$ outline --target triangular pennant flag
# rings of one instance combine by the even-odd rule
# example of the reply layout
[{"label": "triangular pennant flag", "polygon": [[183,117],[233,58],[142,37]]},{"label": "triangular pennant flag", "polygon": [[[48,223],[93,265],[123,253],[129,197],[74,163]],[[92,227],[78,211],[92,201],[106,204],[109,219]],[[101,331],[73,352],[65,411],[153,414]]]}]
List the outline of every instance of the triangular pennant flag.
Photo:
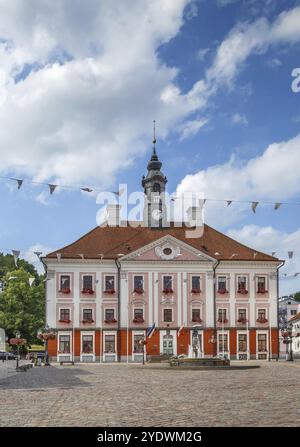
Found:
[{"label": "triangular pennant flag", "polygon": [[57,186],[57,185],[52,184],[48,184],[50,190],[50,194],[51,196],[54,192]]},{"label": "triangular pennant flag", "polygon": [[289,259],[292,259],[293,257],[294,252],[292,251],[288,251],[288,255]]},{"label": "triangular pennant flag", "polygon": [[276,210],[283,204],[281,203],[277,202],[279,203],[275,203],[274,208],[274,210]]},{"label": "triangular pennant flag", "polygon": [[227,203],[227,207],[231,205],[232,201],[233,200],[228,200]]},{"label": "triangular pennant flag", "polygon": [[20,253],[20,251],[18,250],[12,250],[12,253],[14,258],[15,266],[18,267],[17,263]]},{"label": "triangular pennant flag", "polygon": [[11,178],[11,180],[13,180],[17,182],[17,188],[20,189],[23,183],[23,180],[21,179]]},{"label": "triangular pennant flag", "polygon": [[57,259],[59,263],[61,259],[61,254],[60,253],[56,253]]},{"label": "triangular pennant flag", "polygon": [[297,277],[299,274],[299,272],[298,272],[294,274],[294,277]]},{"label": "triangular pennant flag", "polygon": [[271,254],[273,257],[276,253],[277,252],[272,252]]},{"label": "triangular pennant flag", "polygon": [[89,192],[89,193],[93,191],[92,189],[86,187],[84,188],[80,188],[82,191]]},{"label": "triangular pennant flag", "polygon": [[77,254],[82,258],[80,259],[84,259],[84,254]]},{"label": "triangular pennant flag", "polygon": [[42,252],[35,251],[34,254],[38,257],[39,261],[42,254]]},{"label": "triangular pennant flag", "polygon": [[252,202],[251,207],[253,212],[255,213],[256,212],[256,208],[259,202]]},{"label": "triangular pennant flag", "polygon": [[31,287],[35,279],[34,277],[30,277],[29,279],[29,283],[30,287]]}]

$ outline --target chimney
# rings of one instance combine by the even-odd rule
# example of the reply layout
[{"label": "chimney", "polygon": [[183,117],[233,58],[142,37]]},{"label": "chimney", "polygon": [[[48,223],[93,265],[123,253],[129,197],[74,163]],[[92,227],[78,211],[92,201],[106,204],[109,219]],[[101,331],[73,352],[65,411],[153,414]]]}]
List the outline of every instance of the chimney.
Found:
[{"label": "chimney", "polygon": [[117,204],[118,205],[114,204],[112,205],[108,205],[106,209],[107,215],[107,219],[106,217],[107,223],[107,225],[112,227],[116,227],[120,225],[120,219],[121,205]]}]

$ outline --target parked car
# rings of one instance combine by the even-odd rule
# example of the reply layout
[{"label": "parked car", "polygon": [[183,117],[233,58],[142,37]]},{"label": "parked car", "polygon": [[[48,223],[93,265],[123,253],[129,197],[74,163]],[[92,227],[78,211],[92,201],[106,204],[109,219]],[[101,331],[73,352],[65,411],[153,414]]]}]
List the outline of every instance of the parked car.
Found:
[{"label": "parked car", "polygon": [[16,359],[16,355],[14,353],[10,352],[8,352],[0,351],[0,360],[14,360]]}]

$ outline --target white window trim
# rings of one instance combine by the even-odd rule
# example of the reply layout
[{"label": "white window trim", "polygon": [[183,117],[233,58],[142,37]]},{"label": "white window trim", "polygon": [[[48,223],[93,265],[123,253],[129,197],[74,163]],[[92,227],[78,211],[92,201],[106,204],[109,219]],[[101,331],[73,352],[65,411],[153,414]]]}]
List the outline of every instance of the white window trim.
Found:
[{"label": "white window trim", "polygon": [[[59,330],[57,335],[57,339],[58,343],[57,344],[57,361],[59,362],[60,357],[63,357],[70,356],[70,359],[74,358],[73,357],[73,344],[72,331],[61,331]],[[64,336],[66,335],[70,337],[70,353],[59,353],[60,337],[60,336]]]},{"label": "white window trim", "polygon": [[105,293],[106,287],[106,277],[114,277],[114,289],[117,293],[117,291],[116,274],[112,274],[106,273],[108,274],[104,274],[104,280],[103,289],[103,293]]},{"label": "white window trim", "polygon": [[[168,305],[163,307],[162,308],[162,322],[167,324],[169,323],[173,323],[175,321],[174,318],[174,311],[173,307],[172,307]],[[170,321],[165,321],[164,318],[164,310],[172,310],[172,320]]]},{"label": "white window trim", "polygon": [[[268,360],[269,348],[269,331],[267,330],[257,330],[256,333],[256,358],[258,361],[258,354],[267,354],[265,360]],[[262,334],[266,335],[266,339],[267,351],[258,352],[258,335],[260,335]]]},{"label": "white window trim", "polygon": [[103,321],[107,320],[106,319],[106,309],[114,310],[114,317],[117,321],[117,310],[115,306],[113,305],[105,305],[103,308]]},{"label": "white window trim", "polygon": [[[95,331],[81,331],[80,338],[80,360],[81,362],[84,357],[88,357],[92,356],[93,358],[93,362],[95,362]],[[83,337],[84,335],[89,336],[93,336],[93,352],[91,353],[84,353],[82,352],[83,342]]]},{"label": "white window trim", "polygon": [[246,306],[238,306],[236,309],[236,322],[239,318],[239,310],[246,310],[246,320],[248,320],[248,325],[249,323],[248,307]]},{"label": "white window trim", "polygon": [[171,277],[172,279],[172,289],[174,292],[174,274],[170,274],[164,273],[166,274],[162,274],[162,292],[164,289],[164,277]]},{"label": "white window trim", "polygon": [[226,278],[226,289],[228,292],[229,294],[230,290],[230,287],[229,289],[230,283],[230,276],[227,274],[218,274],[216,280],[217,280],[216,283],[216,289],[218,293],[219,278],[224,277]]},{"label": "white window trim", "polygon": [[69,310],[70,319],[71,323],[73,321],[72,316],[73,318],[72,313],[72,308],[71,306],[67,306],[63,305],[64,306],[59,306],[58,321],[58,323],[61,318],[60,317],[61,310]]},{"label": "white window trim", "polygon": [[225,331],[219,330],[217,330],[217,353],[218,355],[223,354],[223,353],[224,352],[219,350],[219,335],[227,335],[227,341],[228,349],[227,353],[226,350],[224,353],[227,354],[229,359],[230,359],[230,331],[228,330],[223,330]]},{"label": "white window trim", "polygon": [[95,293],[95,274],[89,273],[82,273],[81,276],[81,288],[80,292],[81,291],[83,290],[84,282],[84,277],[87,276],[91,276],[92,278],[92,289]]},{"label": "white window trim", "polygon": [[238,291],[239,279],[241,277],[247,278],[246,279],[246,283],[245,287],[248,291],[249,293],[249,279],[247,274],[237,274],[236,279],[236,291]]},{"label": "white window trim", "polygon": [[[177,355],[177,330],[169,330],[171,335],[173,336],[173,355]],[[160,338],[160,352],[162,355],[163,351],[163,339],[164,335],[167,335],[167,330],[160,330],[159,336]]]},{"label": "white window trim", "polygon": [[[132,331],[132,343],[131,350],[132,356],[132,361],[134,361],[136,356],[141,358],[142,360],[143,354],[144,353],[134,353],[134,336],[137,335],[144,335],[142,336],[146,337],[146,331],[142,330],[138,331]],[[146,347],[145,350],[146,352]]]},{"label": "white window trim", "polygon": [[92,307],[88,307],[88,305],[81,308],[81,321],[82,323],[84,312],[84,310],[91,310],[92,312],[92,320],[96,321],[95,320],[94,315],[94,308]]},{"label": "white window trim", "polygon": [[61,289],[61,277],[63,276],[67,276],[69,277],[69,281],[71,293],[73,291],[72,288],[72,275],[69,273],[63,273],[59,272],[58,275],[58,291],[62,290]]},{"label": "white window trim", "polygon": [[146,322],[145,315],[145,304],[140,305],[136,304],[133,304],[132,309],[132,319],[134,319],[135,308],[136,309],[142,309],[143,311],[143,317],[145,322]]},{"label": "white window trim", "polygon": [[202,289],[202,279],[200,274],[190,274],[190,290],[192,290],[193,281],[192,280],[193,277],[198,277],[199,279],[199,287],[201,291]]},{"label": "white window trim", "polygon": [[[237,360],[239,354],[246,354],[247,356],[247,360],[251,359],[250,358],[249,340],[250,341],[249,335],[249,331],[247,330],[238,330],[237,333],[236,337],[237,351]],[[247,347],[246,351],[239,351],[239,337],[240,333],[242,335],[246,335],[246,341]]]},{"label": "white window trim", "polygon": [[[104,330],[106,331],[102,331],[102,347],[103,357],[103,361],[106,362],[106,357],[111,357],[113,356],[115,360],[114,361],[118,360],[117,359],[117,331],[108,331]],[[106,353],[104,352],[105,346],[105,336],[107,335],[114,335],[115,337],[115,353]]]}]

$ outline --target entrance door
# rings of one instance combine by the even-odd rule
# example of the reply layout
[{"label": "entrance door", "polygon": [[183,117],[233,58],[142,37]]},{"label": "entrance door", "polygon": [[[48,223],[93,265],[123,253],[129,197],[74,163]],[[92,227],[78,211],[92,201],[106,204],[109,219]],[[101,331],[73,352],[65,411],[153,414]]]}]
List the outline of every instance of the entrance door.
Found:
[{"label": "entrance door", "polygon": [[164,335],[163,338],[163,352],[164,354],[173,355],[174,351],[173,342],[173,336],[171,335]]}]

